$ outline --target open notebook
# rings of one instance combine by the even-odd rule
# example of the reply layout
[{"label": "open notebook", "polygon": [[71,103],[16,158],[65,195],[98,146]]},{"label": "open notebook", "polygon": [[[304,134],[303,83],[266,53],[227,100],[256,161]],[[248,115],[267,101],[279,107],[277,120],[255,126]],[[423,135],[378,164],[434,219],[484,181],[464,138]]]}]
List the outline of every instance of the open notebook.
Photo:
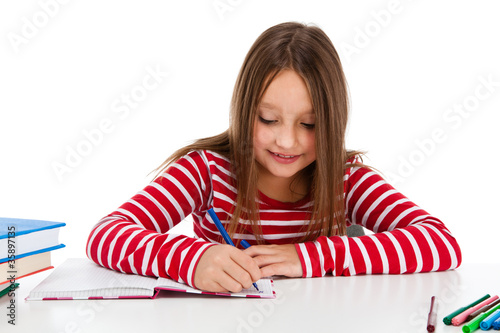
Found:
[{"label": "open notebook", "polygon": [[61,300],[84,299],[110,299],[133,298],[155,298],[160,290],[226,296],[265,298],[275,298],[275,293],[273,289],[273,282],[270,278],[257,281],[258,291],[253,286],[238,293],[215,293],[205,292],[175,281],[163,278],[148,277],[131,274],[125,274],[102,267],[85,258],[70,258],[56,268],[52,273],[30,292],[26,300]]}]

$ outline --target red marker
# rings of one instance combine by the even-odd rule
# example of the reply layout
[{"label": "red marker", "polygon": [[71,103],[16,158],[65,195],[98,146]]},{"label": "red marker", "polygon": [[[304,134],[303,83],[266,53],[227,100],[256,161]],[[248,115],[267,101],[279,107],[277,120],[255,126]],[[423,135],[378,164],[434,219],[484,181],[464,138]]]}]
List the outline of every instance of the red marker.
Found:
[{"label": "red marker", "polygon": [[432,296],[431,301],[430,311],[428,316],[427,327],[427,331],[430,332],[434,332],[435,330],[437,319],[437,302],[435,302],[435,296]]}]

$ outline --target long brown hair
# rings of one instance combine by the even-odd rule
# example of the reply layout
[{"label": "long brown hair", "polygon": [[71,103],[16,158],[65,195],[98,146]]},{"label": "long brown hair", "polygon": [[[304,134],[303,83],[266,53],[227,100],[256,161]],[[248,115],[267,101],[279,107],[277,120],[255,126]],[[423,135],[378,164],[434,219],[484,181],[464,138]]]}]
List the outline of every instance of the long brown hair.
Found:
[{"label": "long brown hair", "polygon": [[260,35],[249,50],[244,61],[235,84],[231,104],[229,129],[216,136],[200,139],[189,145],[178,150],[167,159],[157,170],[162,170],[192,150],[210,150],[225,156],[230,159],[237,192],[237,200],[228,229],[231,236],[241,231],[240,218],[251,222],[252,231],[258,242],[262,243],[259,214],[256,200],[258,196],[257,181],[258,174],[253,149],[253,130],[257,109],[263,95],[273,78],[283,70],[292,70],[299,74],[305,82],[310,94],[315,115],[315,135],[316,161],[302,171],[299,176],[309,178],[313,203],[310,223],[304,226],[305,235],[301,241],[313,240],[322,235],[329,236],[337,234],[345,235],[345,219],[343,177],[347,159],[361,153],[354,151],[347,151],[345,147],[345,135],[348,118],[349,105],[347,84],[339,57],[330,39],[320,28],[293,22],[287,22],[269,28]]}]

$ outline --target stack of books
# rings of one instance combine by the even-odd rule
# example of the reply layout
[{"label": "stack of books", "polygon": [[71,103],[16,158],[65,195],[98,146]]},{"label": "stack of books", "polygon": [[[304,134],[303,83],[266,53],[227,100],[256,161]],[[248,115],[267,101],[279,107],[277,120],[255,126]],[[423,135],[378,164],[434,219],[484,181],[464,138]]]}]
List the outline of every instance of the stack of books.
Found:
[{"label": "stack of books", "polygon": [[53,268],[51,264],[51,251],[64,247],[64,244],[59,243],[59,231],[66,223],[37,220],[18,219],[10,218],[0,218],[0,291],[4,290],[20,278],[34,274]]}]

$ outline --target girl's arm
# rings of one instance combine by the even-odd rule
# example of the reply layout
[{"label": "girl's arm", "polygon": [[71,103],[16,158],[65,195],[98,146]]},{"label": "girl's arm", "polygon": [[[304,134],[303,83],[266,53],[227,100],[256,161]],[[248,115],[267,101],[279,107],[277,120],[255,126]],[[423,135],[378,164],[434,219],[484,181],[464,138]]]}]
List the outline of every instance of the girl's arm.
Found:
[{"label": "girl's arm", "polygon": [[441,221],[432,216],[412,202],[386,182],[380,175],[366,168],[354,168],[348,177],[345,197],[347,218],[353,224],[360,224],[376,233],[375,234],[351,238],[346,236],[320,237],[315,241],[295,245],[301,262],[304,277],[322,276],[328,273],[335,275],[377,274],[381,273],[397,274],[446,270],[458,267],[461,262],[461,251],[455,239]]},{"label": "girl's arm", "polygon": [[194,272],[199,259],[212,244],[203,240],[191,238],[183,235],[166,234],[166,232],[194,211],[202,211],[208,208],[204,205],[211,200],[211,185],[208,164],[204,153],[193,152],[184,157],[171,166],[166,172],[108,216],[104,217],[93,229],[89,236],[87,244],[87,256],[92,260],[100,265],[118,271],[143,275],[168,277],[179,282],[183,282],[193,286]]}]

